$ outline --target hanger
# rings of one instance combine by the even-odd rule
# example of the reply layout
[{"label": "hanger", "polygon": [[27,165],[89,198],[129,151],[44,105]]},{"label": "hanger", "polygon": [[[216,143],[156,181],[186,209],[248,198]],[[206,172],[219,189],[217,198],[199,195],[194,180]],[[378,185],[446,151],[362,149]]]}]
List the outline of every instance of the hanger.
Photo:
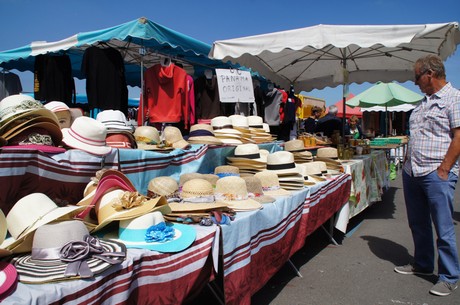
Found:
[{"label": "hanger", "polygon": [[161,66],[165,67],[169,67],[171,65],[172,61],[170,57],[166,56],[160,56],[160,62]]},{"label": "hanger", "polygon": [[208,78],[208,80],[212,79],[213,75],[213,71],[210,69],[206,69],[204,72],[204,74],[207,80]]}]

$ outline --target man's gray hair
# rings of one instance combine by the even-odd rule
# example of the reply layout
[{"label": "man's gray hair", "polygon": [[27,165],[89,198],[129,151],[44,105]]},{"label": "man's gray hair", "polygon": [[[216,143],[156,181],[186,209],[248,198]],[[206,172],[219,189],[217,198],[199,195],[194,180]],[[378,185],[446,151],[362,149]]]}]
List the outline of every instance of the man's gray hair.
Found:
[{"label": "man's gray hair", "polygon": [[338,110],[337,106],[333,105],[329,106],[328,114],[329,113],[333,115],[337,115],[338,111]]}]

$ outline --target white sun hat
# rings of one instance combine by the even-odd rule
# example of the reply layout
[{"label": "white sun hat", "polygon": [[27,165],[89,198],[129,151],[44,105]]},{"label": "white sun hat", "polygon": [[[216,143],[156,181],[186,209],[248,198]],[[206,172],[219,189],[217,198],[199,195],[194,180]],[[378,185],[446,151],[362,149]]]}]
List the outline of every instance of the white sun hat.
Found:
[{"label": "white sun hat", "polygon": [[75,119],[70,128],[62,128],[63,140],[61,141],[68,146],[73,148],[82,150],[95,155],[106,155],[111,152],[112,148],[106,144],[107,130],[105,125],[89,117],[83,116]]},{"label": "white sun hat", "polygon": [[128,123],[125,115],[122,111],[109,109],[110,110],[105,110],[98,113],[96,117],[96,120],[102,123],[106,126],[108,130],[115,130],[132,131],[132,127],[127,125],[129,124]]}]

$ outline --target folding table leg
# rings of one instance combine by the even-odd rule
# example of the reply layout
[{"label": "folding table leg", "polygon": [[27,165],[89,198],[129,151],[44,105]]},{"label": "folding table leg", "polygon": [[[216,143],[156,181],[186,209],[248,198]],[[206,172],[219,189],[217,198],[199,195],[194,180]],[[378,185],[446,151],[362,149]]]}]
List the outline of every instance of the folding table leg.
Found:
[{"label": "folding table leg", "polygon": [[225,305],[224,296],[223,298],[223,293],[216,283],[212,282],[209,282],[207,285],[209,289],[217,300],[221,305]]},{"label": "folding table leg", "polygon": [[303,278],[302,274],[300,272],[290,259],[288,259],[288,262],[294,270],[296,272],[297,276],[300,276],[298,277]]}]

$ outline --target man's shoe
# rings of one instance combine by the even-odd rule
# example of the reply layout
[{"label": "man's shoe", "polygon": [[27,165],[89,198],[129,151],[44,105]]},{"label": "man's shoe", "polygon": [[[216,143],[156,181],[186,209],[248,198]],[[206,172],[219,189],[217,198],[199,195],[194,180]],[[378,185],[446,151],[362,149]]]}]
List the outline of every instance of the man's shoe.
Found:
[{"label": "man's shoe", "polygon": [[429,292],[434,295],[441,296],[447,296],[449,295],[458,287],[456,283],[450,283],[443,281],[439,281],[431,288]]},{"label": "man's shoe", "polygon": [[407,265],[394,267],[394,271],[400,274],[411,275],[432,275],[433,273],[432,271],[428,271],[422,270],[416,268],[410,264]]}]

